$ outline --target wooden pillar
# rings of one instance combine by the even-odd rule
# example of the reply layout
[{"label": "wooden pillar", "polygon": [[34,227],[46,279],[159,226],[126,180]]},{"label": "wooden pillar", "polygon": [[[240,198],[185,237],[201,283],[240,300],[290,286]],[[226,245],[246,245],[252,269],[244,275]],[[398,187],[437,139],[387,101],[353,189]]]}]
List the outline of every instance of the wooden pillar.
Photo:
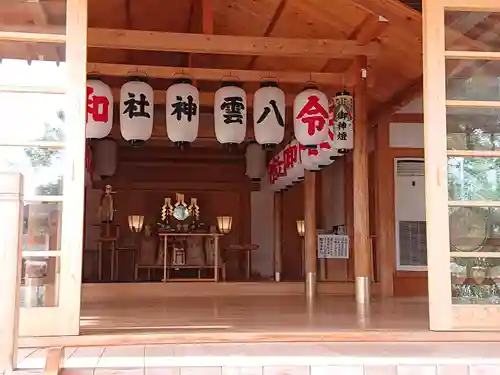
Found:
[{"label": "wooden pillar", "polygon": [[380,119],[377,125],[376,132],[376,199],[377,211],[376,234],[377,247],[379,266],[380,290],[382,297],[392,297],[394,294],[394,275],[396,266],[395,261],[396,257],[395,250],[395,233],[394,178],[393,159],[389,149],[389,133],[390,119]]},{"label": "wooden pillar", "polygon": [[20,241],[21,237],[22,209],[22,175],[14,173],[1,173],[0,178],[0,284],[0,322],[0,373],[9,372],[15,367],[17,354],[17,344],[19,328],[19,305],[22,254]]},{"label": "wooden pillar", "polygon": [[354,98],[354,139],[353,162],[353,221],[354,263],[356,290],[356,302],[369,305],[371,280],[372,260],[369,227],[369,191],[368,182],[369,178],[368,163],[368,148],[369,126],[367,116],[367,96],[366,73],[367,62],[366,57],[361,56],[356,58],[355,63],[355,72],[356,76]]},{"label": "wooden pillar", "polygon": [[304,218],[305,230],[304,247],[305,269],[306,296],[308,300],[312,301],[316,293],[316,274],[317,250],[316,227],[316,188],[315,184],[316,178],[315,172],[305,170],[304,193]]},{"label": "wooden pillar", "polygon": [[282,208],[283,196],[281,192],[275,192],[274,195],[274,273],[276,282],[281,282],[282,262]]}]

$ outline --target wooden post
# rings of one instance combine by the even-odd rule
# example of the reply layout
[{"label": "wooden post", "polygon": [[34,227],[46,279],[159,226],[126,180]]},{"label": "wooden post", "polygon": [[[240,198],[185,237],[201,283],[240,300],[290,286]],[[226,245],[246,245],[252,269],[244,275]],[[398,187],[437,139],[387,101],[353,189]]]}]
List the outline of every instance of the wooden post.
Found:
[{"label": "wooden post", "polygon": [[311,302],[314,298],[316,293],[316,274],[317,250],[316,227],[316,188],[315,184],[316,176],[314,172],[309,171],[305,171],[304,192],[304,212],[305,234],[304,242],[305,264],[305,273],[306,295],[307,299]]},{"label": "wooden post", "polygon": [[367,97],[366,72],[367,62],[365,57],[358,57],[355,61],[355,70],[356,78],[354,102],[354,139],[353,162],[353,202],[354,206],[353,210],[354,248],[354,263],[356,290],[356,302],[368,305],[370,300],[370,292],[372,261],[369,226],[369,192],[368,181],[369,177],[368,168],[368,145],[369,125],[367,121]]},{"label": "wooden post", "polygon": [[274,195],[274,268],[275,282],[281,282],[282,262],[282,203],[283,197],[281,192],[275,192]]},{"label": "wooden post", "polygon": [[396,265],[395,244],[394,191],[394,178],[393,159],[389,149],[389,134],[390,120],[387,118],[382,118],[378,123],[376,129],[376,176],[375,180],[376,186],[377,215],[376,230],[376,238],[379,264],[380,292],[383,297],[392,297],[394,294],[394,276]]},{"label": "wooden post", "polygon": [[0,322],[0,373],[9,372],[15,368],[17,355],[17,344],[19,328],[19,310],[21,267],[22,262],[21,245],[21,229],[23,200],[22,196],[23,176],[16,173],[1,173],[0,178],[0,284]]}]

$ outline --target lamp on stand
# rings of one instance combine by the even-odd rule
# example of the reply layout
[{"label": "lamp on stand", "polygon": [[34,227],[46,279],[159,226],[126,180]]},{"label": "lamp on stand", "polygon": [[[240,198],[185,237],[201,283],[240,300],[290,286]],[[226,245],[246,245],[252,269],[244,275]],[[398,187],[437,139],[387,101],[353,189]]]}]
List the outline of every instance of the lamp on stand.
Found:
[{"label": "lamp on stand", "polygon": [[[219,232],[224,235],[229,234],[232,229],[232,223],[233,219],[232,216],[216,216],[217,224],[217,228]],[[219,242],[219,237],[213,237],[215,253],[214,254],[214,260],[216,265],[219,266],[219,261],[222,268],[222,275],[224,281],[226,279],[225,262],[225,254],[219,258],[220,253]],[[218,267],[216,267],[215,271],[217,274],[216,280],[218,277]]]},{"label": "lamp on stand", "polygon": [[134,233],[138,233],[142,231],[143,226],[144,222],[144,216],[142,215],[129,215],[128,218],[129,229]]},{"label": "lamp on stand", "polygon": [[138,249],[140,244],[138,239],[139,237],[139,233],[142,231],[144,223],[144,216],[142,215],[129,215],[128,218],[128,223],[130,231],[133,233],[134,245],[135,248]]},{"label": "lamp on stand", "polygon": [[305,242],[304,238],[305,234],[305,221],[303,220],[298,220],[296,221],[297,231],[298,235],[300,236],[301,244],[302,265],[301,270],[302,277],[304,277],[305,273]]},{"label": "lamp on stand", "polygon": [[228,234],[231,232],[232,226],[232,216],[217,216],[217,225],[218,229],[221,234]]},{"label": "lamp on stand", "polygon": [[[138,278],[137,258],[141,262],[142,255],[141,252],[141,248],[140,233],[144,226],[144,215],[128,215],[128,223],[129,229],[132,233],[133,241],[133,247],[122,248],[121,250],[125,250],[132,251],[133,262],[134,266],[134,280],[135,282]],[[118,274],[119,260],[117,256],[117,264],[116,268]]]}]

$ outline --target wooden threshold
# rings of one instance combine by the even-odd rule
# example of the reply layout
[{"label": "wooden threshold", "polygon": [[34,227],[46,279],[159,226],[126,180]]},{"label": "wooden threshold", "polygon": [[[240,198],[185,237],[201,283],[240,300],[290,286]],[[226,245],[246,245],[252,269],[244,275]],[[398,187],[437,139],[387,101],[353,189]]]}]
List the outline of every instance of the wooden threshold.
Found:
[{"label": "wooden threshold", "polygon": [[[189,281],[165,282],[109,283],[88,283],[82,285],[82,304],[98,302],[104,302],[124,300],[132,298],[138,299],[157,298],[167,298],[187,296],[194,297],[267,296],[298,296],[303,295],[305,290],[303,282],[218,282],[203,280],[204,282],[193,283]],[[318,294],[322,295],[349,296],[354,296],[354,282],[318,282]],[[378,294],[379,284],[374,284],[372,289],[374,296]]]},{"label": "wooden threshold", "polygon": [[379,343],[437,342],[449,343],[460,342],[500,342],[500,332],[437,332],[425,330],[419,331],[401,330],[383,331],[371,330],[323,331],[296,332],[292,331],[278,332],[248,332],[242,331],[224,332],[220,330],[200,329],[196,331],[149,332],[112,334],[86,334],[77,336],[29,337],[19,338],[19,348],[50,347],[56,346],[71,347],[141,345],[178,344],[229,343],[283,342],[339,342]]}]

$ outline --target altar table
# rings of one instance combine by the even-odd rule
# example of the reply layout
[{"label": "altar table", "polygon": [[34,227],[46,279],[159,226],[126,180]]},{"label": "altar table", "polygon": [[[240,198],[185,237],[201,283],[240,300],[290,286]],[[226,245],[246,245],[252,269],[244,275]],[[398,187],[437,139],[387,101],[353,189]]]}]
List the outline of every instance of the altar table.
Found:
[{"label": "altar table", "polygon": [[[161,232],[157,234],[161,239],[163,236],[163,277],[162,282],[173,281],[178,281],[180,280],[170,279],[167,270],[174,268],[178,269],[187,268],[193,268],[193,266],[171,265],[167,265],[168,241],[168,237],[188,237],[192,236],[205,237],[214,237],[214,261],[213,265],[196,266],[196,268],[205,269],[209,268],[213,268],[214,274],[213,281],[218,283],[219,279],[219,268],[223,268],[223,264],[219,264],[219,256],[220,252],[219,245],[219,238],[223,235],[219,233],[195,233],[197,232],[189,233],[167,232]],[[205,281],[208,279],[202,279],[182,279],[182,281]]]}]

